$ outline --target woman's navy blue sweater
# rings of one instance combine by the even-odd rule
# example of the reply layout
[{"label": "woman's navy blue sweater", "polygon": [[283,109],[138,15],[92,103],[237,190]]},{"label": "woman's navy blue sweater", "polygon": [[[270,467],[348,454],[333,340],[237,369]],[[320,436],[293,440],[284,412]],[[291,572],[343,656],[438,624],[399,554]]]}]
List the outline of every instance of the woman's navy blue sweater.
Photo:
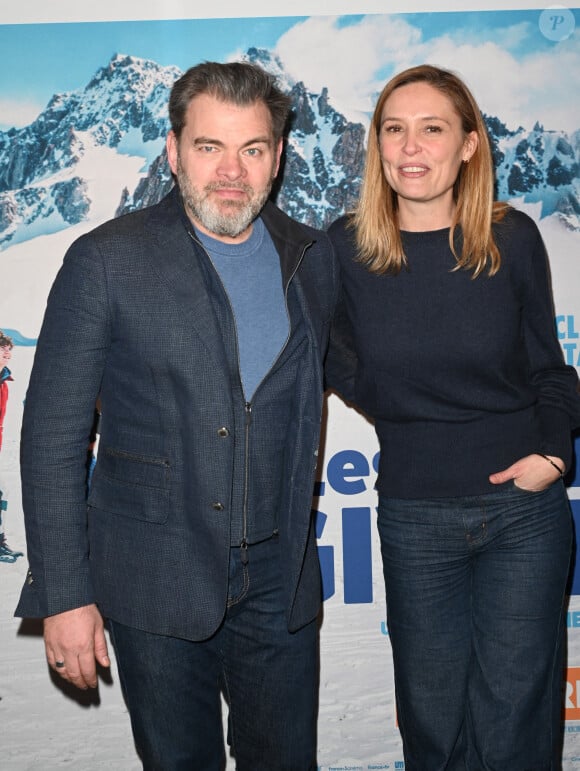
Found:
[{"label": "woman's navy blue sweater", "polygon": [[[377,486],[380,494],[402,498],[450,497],[481,494],[497,490],[488,480],[489,474],[502,470],[528,454],[539,452],[561,458],[568,468],[571,461],[571,430],[580,424],[580,400],[575,369],[565,365],[556,334],[546,253],[538,229],[529,216],[513,209],[493,228],[503,261],[499,272],[491,278],[486,273],[474,279],[470,270],[452,270],[457,265],[449,246],[449,229],[430,232],[403,232],[402,239],[409,266],[397,275],[375,275],[357,261],[352,231],[343,217],[331,226],[329,233],[341,265],[343,284],[343,308],[338,313],[340,332],[334,335],[335,345],[329,356],[328,381],[374,419],[381,452]],[[349,327],[353,351],[345,349],[344,320]]]}]

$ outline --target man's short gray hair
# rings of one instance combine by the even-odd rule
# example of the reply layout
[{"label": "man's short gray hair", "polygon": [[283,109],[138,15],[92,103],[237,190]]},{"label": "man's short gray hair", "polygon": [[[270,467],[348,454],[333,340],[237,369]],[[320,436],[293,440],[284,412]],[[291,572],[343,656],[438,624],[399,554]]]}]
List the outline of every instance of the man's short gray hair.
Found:
[{"label": "man's short gray hair", "polygon": [[178,140],[185,125],[187,111],[192,100],[202,94],[207,94],[221,101],[239,106],[249,106],[258,102],[264,103],[270,114],[274,138],[276,142],[283,136],[291,107],[291,99],[276,86],[275,77],[256,65],[245,62],[219,63],[214,62],[204,62],[190,68],[174,83],[169,100],[169,115],[172,129]]}]

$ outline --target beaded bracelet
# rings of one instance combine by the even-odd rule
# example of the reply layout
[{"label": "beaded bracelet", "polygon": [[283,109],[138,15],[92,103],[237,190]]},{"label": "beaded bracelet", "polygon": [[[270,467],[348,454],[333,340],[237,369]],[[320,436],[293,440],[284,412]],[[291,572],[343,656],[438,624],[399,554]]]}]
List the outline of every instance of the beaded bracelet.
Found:
[{"label": "beaded bracelet", "polygon": [[547,461],[557,470],[561,478],[563,478],[565,474],[564,470],[560,468],[560,466],[550,459],[547,455],[540,453],[535,453]]}]

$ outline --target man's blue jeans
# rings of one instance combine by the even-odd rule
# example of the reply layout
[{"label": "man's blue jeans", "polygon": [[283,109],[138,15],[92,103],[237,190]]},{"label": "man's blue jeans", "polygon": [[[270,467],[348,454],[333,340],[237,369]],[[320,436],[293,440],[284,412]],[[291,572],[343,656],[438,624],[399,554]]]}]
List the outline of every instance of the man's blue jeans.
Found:
[{"label": "man's blue jeans", "polygon": [[308,771],[316,766],[316,729],[318,674],[318,633],[316,620],[294,634],[288,632],[280,571],[279,540],[273,538],[249,547],[249,564],[242,564],[239,548],[231,549],[230,595],[225,619],[217,633],[207,641],[194,642],[146,633],[109,621],[122,686],[130,714],[136,746],[146,771],[221,771],[225,766],[225,757],[220,692],[229,704],[229,740],[238,771]]},{"label": "man's blue jeans", "polygon": [[398,718],[402,736],[407,771],[554,771],[560,767],[563,660],[565,625],[565,589],[569,566],[572,533],[569,504],[561,481],[540,493],[525,492],[509,483],[489,495],[452,499],[406,500],[379,499],[378,517],[387,599],[387,622],[393,651]]}]

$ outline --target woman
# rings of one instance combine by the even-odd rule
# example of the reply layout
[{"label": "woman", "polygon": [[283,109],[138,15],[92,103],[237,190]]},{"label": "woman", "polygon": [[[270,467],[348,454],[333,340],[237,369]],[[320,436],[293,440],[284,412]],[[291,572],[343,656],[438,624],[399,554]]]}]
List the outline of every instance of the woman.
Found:
[{"label": "woman", "polygon": [[388,626],[393,650],[398,713],[407,771],[451,770],[546,771],[559,767],[564,600],[571,548],[571,518],[562,479],[571,462],[571,429],[580,424],[576,371],[565,366],[556,336],[545,252],[537,227],[525,214],[493,201],[494,184],[490,146],[480,111],[465,85],[452,73],[427,65],[409,69],[393,78],[382,91],[372,119],[363,188],[356,214],[336,222],[329,230],[343,270],[344,305],[337,318],[328,368],[328,382],[373,417],[380,445],[378,521],[386,585]]}]

